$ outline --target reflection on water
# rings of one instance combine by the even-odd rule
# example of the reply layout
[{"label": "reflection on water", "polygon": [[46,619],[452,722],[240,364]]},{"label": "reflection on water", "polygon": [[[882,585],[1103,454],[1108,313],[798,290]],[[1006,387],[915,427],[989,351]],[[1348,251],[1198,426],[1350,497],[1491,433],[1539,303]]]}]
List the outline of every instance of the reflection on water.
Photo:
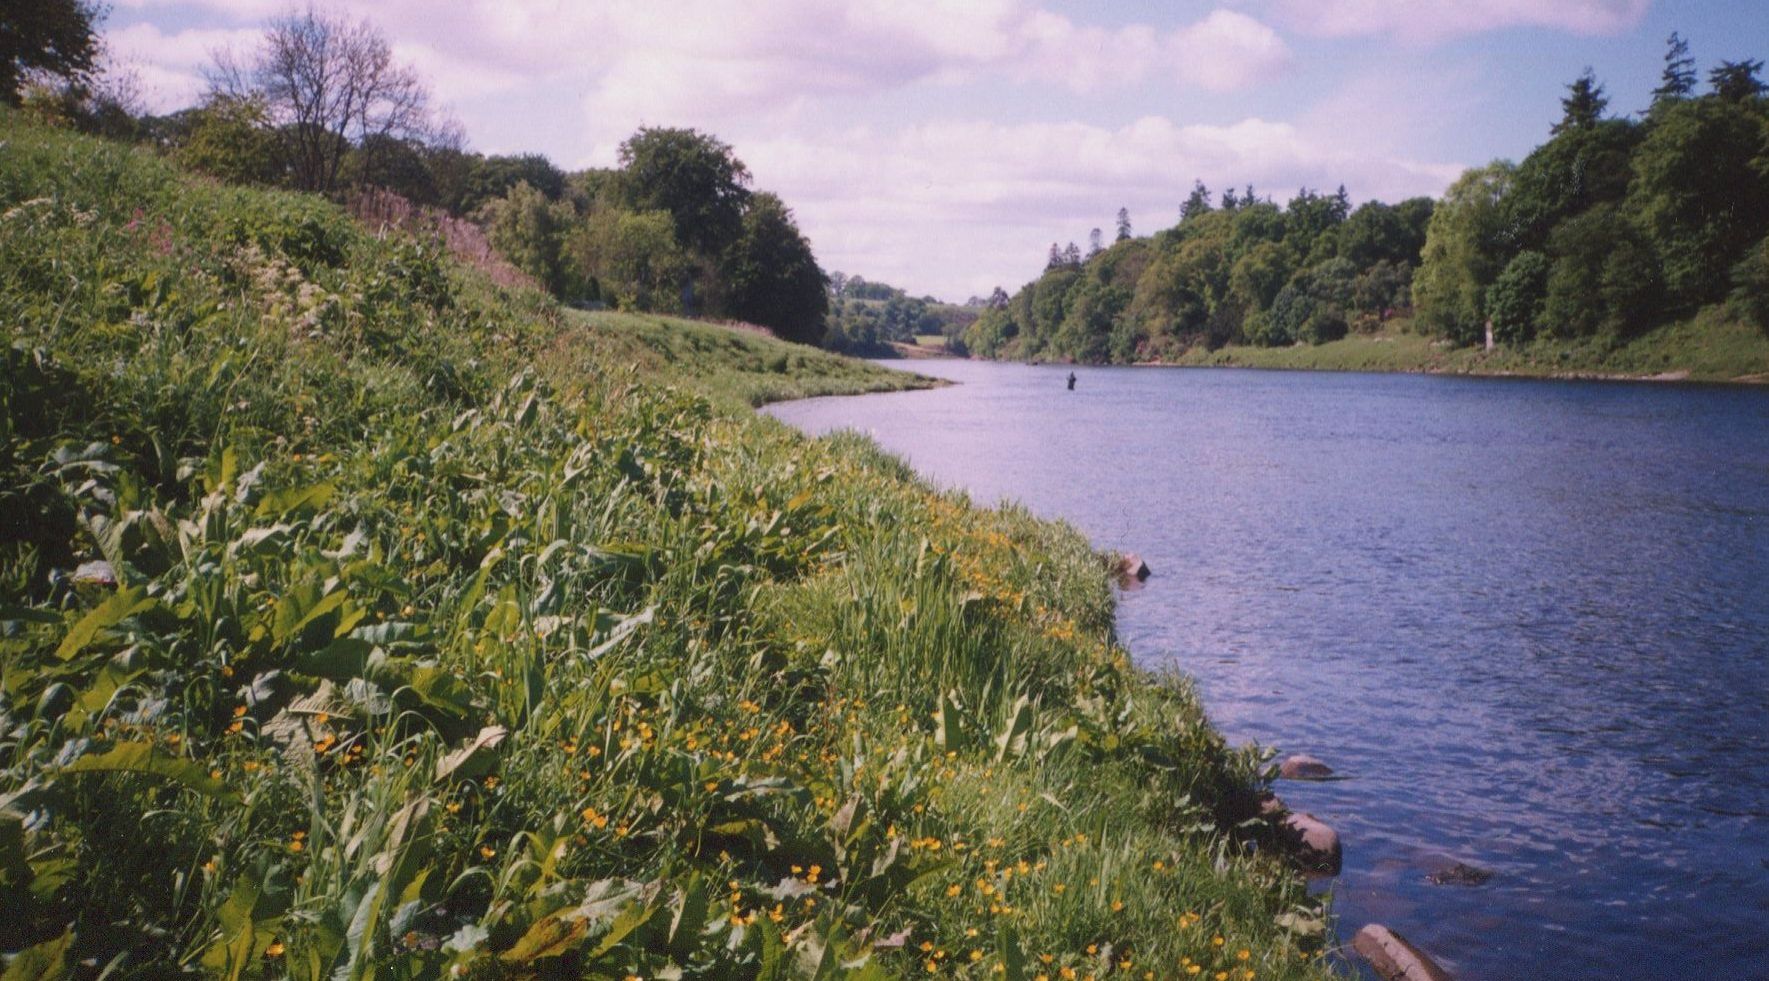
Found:
[{"label": "reflection on water", "polygon": [[[1334,885],[1343,935],[1374,919],[1403,932],[1465,978],[1769,977],[1769,527],[1769,392],[1760,390],[1279,372],[1082,368],[1077,391],[1065,391],[1066,369],[939,361],[915,366],[963,382],[937,391],[789,403],[769,411],[807,430],[865,430],[936,482],[966,488],[981,502],[1011,497],[1082,528],[1099,548],[1138,551],[1156,572],[1145,589],[1121,596],[1119,623],[1125,645],[1147,666],[1175,664],[1196,677],[1214,720],[1231,737],[1321,756],[1349,780],[1281,786],[1285,799],[1338,827],[1346,842],[1346,868]],[[1479,887],[1430,885],[1426,874],[1458,860],[1496,872]]]}]

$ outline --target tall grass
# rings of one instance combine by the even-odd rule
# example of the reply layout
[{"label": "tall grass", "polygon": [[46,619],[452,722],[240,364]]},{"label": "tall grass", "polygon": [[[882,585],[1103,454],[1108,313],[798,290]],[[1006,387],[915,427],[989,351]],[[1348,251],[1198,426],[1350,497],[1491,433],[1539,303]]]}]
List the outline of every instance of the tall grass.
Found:
[{"label": "tall grass", "polygon": [[1293,874],[1234,834],[1262,760],[1223,745],[1185,684],[1139,675],[1114,643],[1104,569],[1073,530],[932,491],[862,438],[804,439],[740,406],[784,394],[906,385],[905,377],[713,327],[562,312],[535,293],[497,287],[421,239],[372,237],[321,201],[199,183],[150,156],[0,118],[0,320],[9,326],[0,408],[0,946],[20,973],[338,977],[1178,976],[1322,977],[1320,908]]}]

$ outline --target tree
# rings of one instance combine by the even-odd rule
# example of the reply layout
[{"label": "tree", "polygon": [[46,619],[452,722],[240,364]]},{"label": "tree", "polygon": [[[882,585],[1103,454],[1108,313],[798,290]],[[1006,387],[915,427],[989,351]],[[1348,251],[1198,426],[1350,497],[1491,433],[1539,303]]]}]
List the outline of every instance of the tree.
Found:
[{"label": "tree", "polygon": [[564,251],[570,274],[577,282],[577,292],[604,300],[625,309],[670,312],[680,310],[680,284],[691,268],[691,259],[676,240],[671,216],[664,211],[636,212],[610,208],[594,211],[567,235]]},{"label": "tree", "polygon": [[525,182],[519,182],[507,196],[485,206],[484,220],[491,243],[506,260],[541,283],[543,287],[557,294],[565,288],[561,258],[561,238],[571,217],[569,209],[558,207],[537,189]]},{"label": "tree", "polygon": [[243,64],[229,51],[218,52],[210,75],[211,95],[239,100],[261,100],[280,139],[294,185],[305,191],[330,192],[336,189],[347,152],[382,139],[423,139],[429,128],[428,93],[413,69],[395,62],[389,42],[366,20],[353,23],[311,7],[270,21],[258,50]]},{"label": "tree", "polygon": [[1132,226],[1130,217],[1127,207],[1122,207],[1117,211],[1116,222],[1116,241],[1123,241],[1132,237]]},{"label": "tree", "polygon": [[1563,119],[1551,128],[1551,133],[1558,134],[1571,130],[1588,129],[1596,126],[1608,104],[1602,85],[1598,83],[1591,68],[1587,67],[1582,75],[1568,86],[1568,95],[1562,99]]},{"label": "tree", "polygon": [[1285,248],[1274,242],[1260,241],[1245,251],[1233,265],[1230,275],[1230,292],[1245,310],[1262,310],[1268,308],[1290,277],[1292,269]]},{"label": "tree", "polygon": [[1400,213],[1394,208],[1380,202],[1367,202],[1349,215],[1341,229],[1337,243],[1338,254],[1349,260],[1360,270],[1382,260],[1408,262],[1417,261],[1417,252]]},{"label": "tree", "polygon": [[619,184],[626,206],[633,210],[662,210],[671,215],[678,242],[707,256],[720,256],[743,232],[745,209],[749,196],[750,173],[728,145],[710,135],[686,128],[643,128],[620,145],[619,158],[624,170]]},{"label": "tree", "polygon": [[828,307],[827,281],[807,241],[797,227],[788,208],[775,194],[763,192],[750,196],[738,239],[731,248],[725,274],[730,314],[767,327],[784,339],[814,345],[821,341]]},{"label": "tree", "polygon": [[89,78],[100,53],[100,43],[95,31],[95,22],[101,17],[99,8],[86,0],[11,0],[0,7],[0,103],[13,106],[19,105],[24,83],[32,73],[42,73],[77,83]]},{"label": "tree", "polygon": [[1410,307],[1413,266],[1408,263],[1384,260],[1376,262],[1360,273],[1354,284],[1352,309],[1377,324],[1386,321],[1393,311]]},{"label": "tree", "polygon": [[1514,257],[1488,290],[1487,305],[1493,326],[1495,341],[1513,345],[1528,341],[1533,335],[1546,295],[1550,266],[1547,256],[1538,251],[1524,250]]},{"label": "tree", "polygon": [[1753,104],[1704,97],[1673,104],[1659,114],[1632,159],[1634,175],[1627,197],[1627,212],[1645,232],[1649,243],[1662,259],[1665,284],[1676,300],[1692,305],[1717,299],[1726,284],[1726,273],[1769,224],[1769,180],[1765,180],[1760,161],[1769,142],[1769,118]]},{"label": "tree", "polygon": [[1734,310],[1743,318],[1769,334],[1769,237],[1749,249],[1745,257],[1732,270],[1733,290],[1730,297]]},{"label": "tree", "polygon": [[1102,230],[1096,227],[1090,230],[1089,237],[1089,249],[1086,258],[1091,259],[1104,251]]},{"label": "tree", "polygon": [[1747,60],[1740,62],[1724,61],[1710,72],[1709,79],[1713,94],[1725,101],[1739,103],[1755,99],[1763,94],[1766,86],[1757,76],[1765,64],[1759,60]]},{"label": "tree", "polygon": [[273,183],[279,178],[276,136],[267,128],[268,113],[260,100],[214,95],[186,115],[186,133],[172,154],[183,165],[229,183]]},{"label": "tree", "polygon": [[514,155],[472,156],[459,187],[451,198],[445,198],[444,205],[455,214],[470,214],[486,202],[503,197],[518,183],[526,183],[552,201],[563,197],[567,188],[567,176],[540,153]]},{"label": "tree", "polygon": [[1502,240],[1503,222],[1500,201],[1512,182],[1514,168],[1506,161],[1497,161],[1485,167],[1468,170],[1452,184],[1432,214],[1413,287],[1414,302],[1421,324],[1458,343],[1471,343],[1484,336],[1485,291],[1501,270],[1504,259]]},{"label": "tree", "polygon": [[1604,203],[1560,224],[1549,239],[1548,251],[1553,263],[1547,281],[1545,299],[1539,325],[1543,331],[1562,338],[1587,337],[1606,331],[1619,336],[1645,325],[1660,308],[1658,262],[1619,206]]},{"label": "tree", "polygon": [[1180,215],[1182,222],[1199,215],[1212,211],[1211,193],[1201,180],[1195,180],[1193,189],[1186,200],[1181,206]]},{"label": "tree", "polygon": [[1050,246],[1047,260],[1046,271],[1063,267],[1065,261],[1063,249],[1058,243],[1053,242]]},{"label": "tree", "polygon": [[1505,217],[1513,248],[1540,249],[1553,228],[1560,222],[1600,202],[1624,198],[1632,175],[1631,155],[1642,137],[1644,128],[1627,119],[1609,119],[1590,127],[1564,130],[1536,149],[1519,165],[1504,202]]},{"label": "tree", "polygon": [[1661,84],[1653,90],[1653,108],[1658,108],[1661,104],[1687,99],[1693,94],[1696,82],[1695,62],[1689,55],[1689,46],[1679,33],[1673,32],[1667,40],[1667,50],[1664,56],[1665,65],[1661,78]]},{"label": "tree", "polygon": [[1064,248],[1062,258],[1063,264],[1070,268],[1079,268],[1083,262],[1081,252],[1077,244],[1072,241]]}]

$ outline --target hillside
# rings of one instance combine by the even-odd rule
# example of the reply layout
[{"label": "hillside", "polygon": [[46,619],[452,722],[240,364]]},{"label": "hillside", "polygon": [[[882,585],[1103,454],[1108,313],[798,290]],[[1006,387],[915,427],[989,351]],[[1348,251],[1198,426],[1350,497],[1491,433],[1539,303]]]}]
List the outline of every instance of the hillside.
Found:
[{"label": "hillside", "polygon": [[369,235],[320,198],[234,188],[185,175],[150,153],[34,127],[0,111],[0,320],[8,325],[0,409],[0,950],[13,956],[7,973],[341,977],[812,977],[845,976],[1322,978],[1322,909],[1288,868],[1250,851],[1261,759],[1223,745],[1185,682],[1141,675],[1112,640],[1112,600],[1100,560],[1074,530],[934,491],[860,437],[808,440],[744,407],[767,398],[904,386],[915,379],[738,331],[653,317],[570,314],[536,291],[498,287],[424,240]]}]

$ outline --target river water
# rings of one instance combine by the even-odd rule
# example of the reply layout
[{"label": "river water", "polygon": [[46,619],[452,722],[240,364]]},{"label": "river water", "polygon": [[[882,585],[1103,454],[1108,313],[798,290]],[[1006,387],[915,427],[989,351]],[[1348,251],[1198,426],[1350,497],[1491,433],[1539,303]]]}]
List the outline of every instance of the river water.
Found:
[{"label": "river water", "polygon": [[[1010,497],[1083,530],[1098,548],[1137,551],[1155,571],[1145,588],[1120,596],[1119,635],[1141,665],[1177,666],[1197,679],[1210,715],[1227,737],[1321,757],[1346,779],[1323,783],[1278,782],[1281,796],[1340,830],[1346,866],[1331,886],[1342,939],[1372,920],[1397,929],[1463,979],[1769,978],[1769,391],[1760,389],[1235,370],[1080,368],[1077,390],[1065,391],[1066,367],[918,361],[914,369],[961,383],[933,391],[810,400],[770,407],[772,415],[814,433],[849,427],[869,433],[937,484],[964,488],[983,504]],[[1431,885],[1427,875],[1457,861],[1493,872],[1484,885]]]}]

